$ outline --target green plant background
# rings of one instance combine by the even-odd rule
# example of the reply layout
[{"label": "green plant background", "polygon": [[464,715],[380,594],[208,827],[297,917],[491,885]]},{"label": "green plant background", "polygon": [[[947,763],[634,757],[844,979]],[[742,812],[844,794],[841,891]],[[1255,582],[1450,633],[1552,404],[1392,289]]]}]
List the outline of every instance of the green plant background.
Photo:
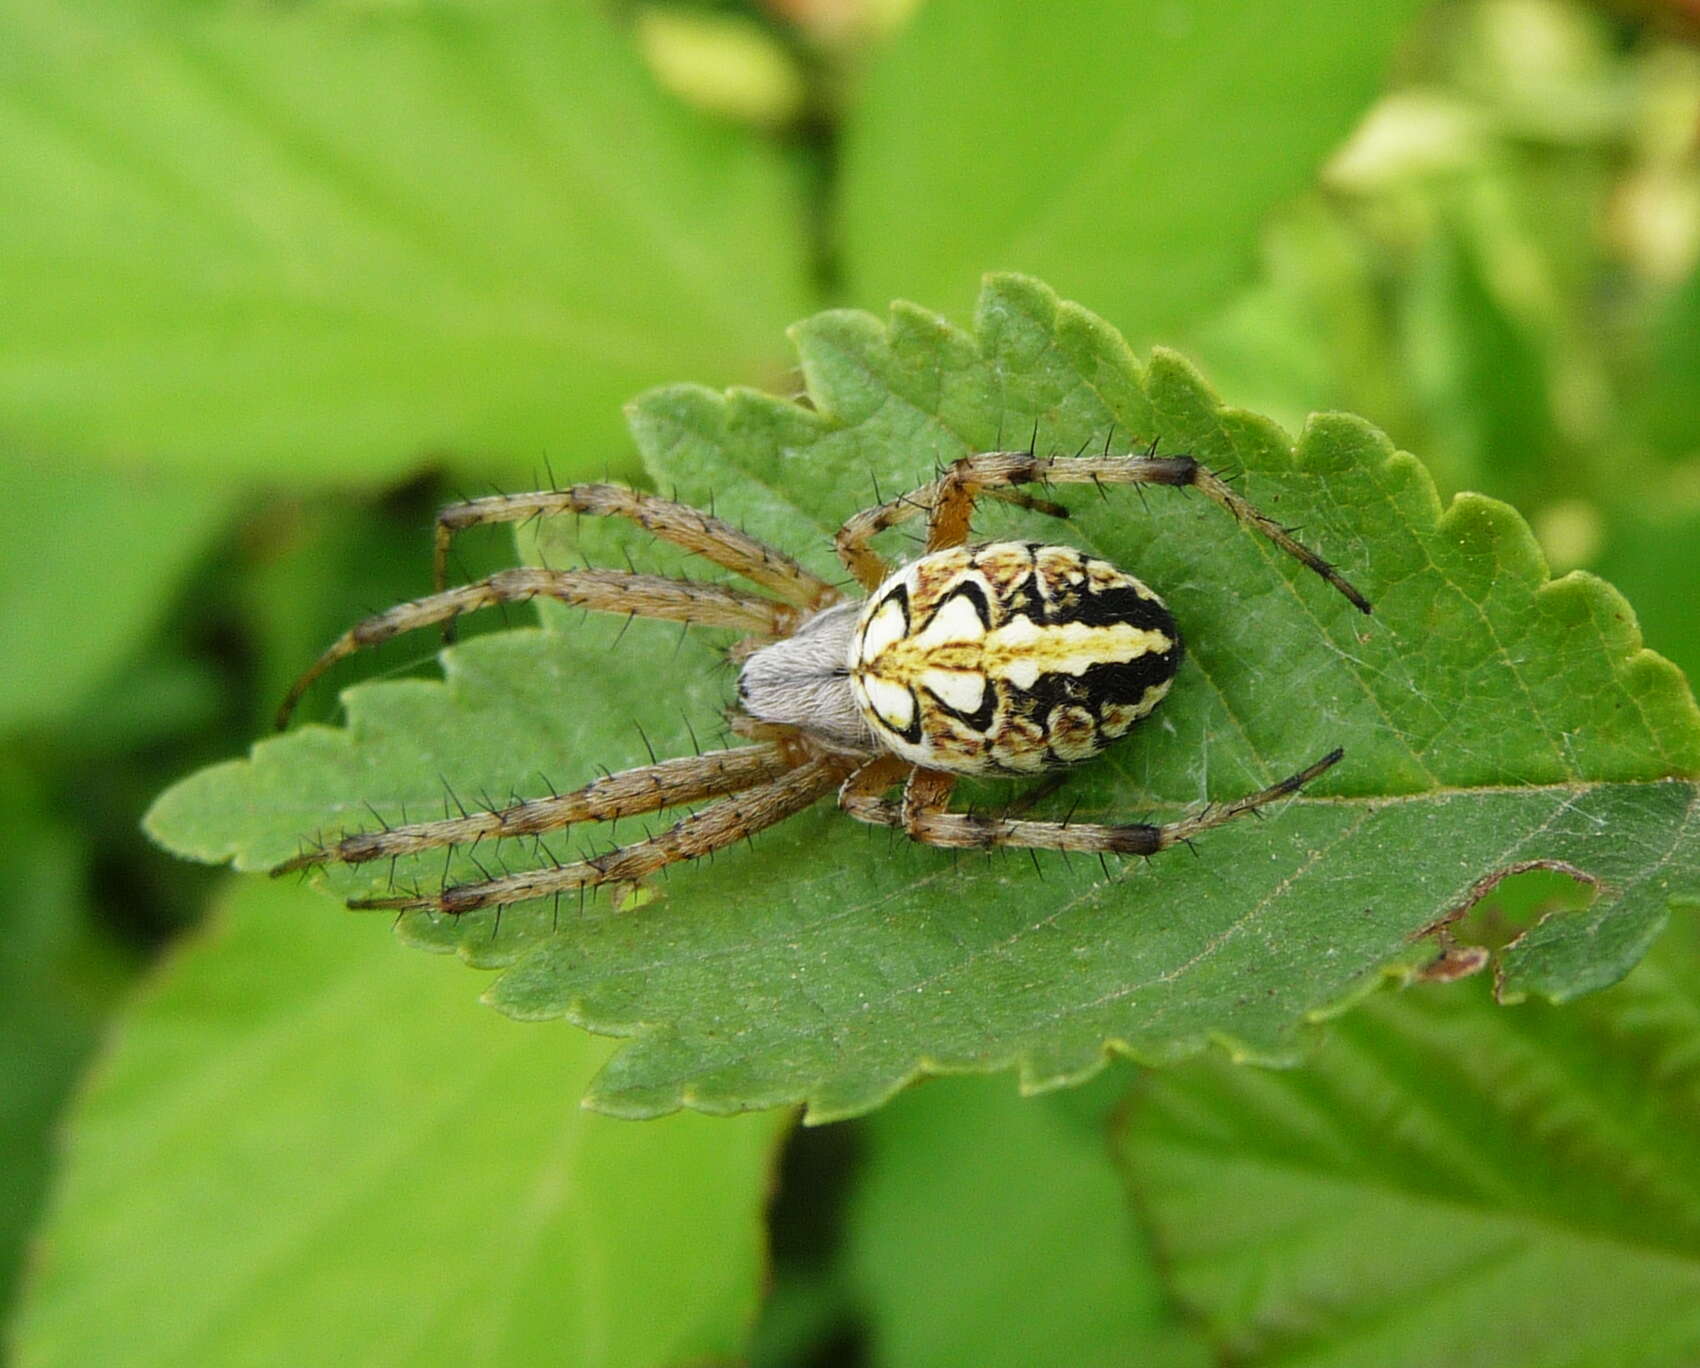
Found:
[{"label": "green plant background", "polygon": [[[1428,463],[1444,495],[1479,489],[1521,509],[1554,571],[1596,570],[1625,592],[1649,645],[1693,675],[1700,653],[1700,50],[1679,6],[1504,0],[1286,7],[1197,0],[1035,7],[1010,0],[601,6],[581,0],[262,6],[0,0],[0,487],[4,501],[0,796],[10,897],[0,955],[0,1298],[18,1363],[536,1363],[1692,1363],[1700,1353],[1700,1154],[1693,1147],[1700,949],[1683,914],[1623,982],[1569,1004],[1496,1005],[1483,978],[1379,993],[1330,1024],[1308,1063],[1271,1073],[1208,1056],[1153,1073],[1116,1063],[1079,1089],[1021,1099],[1011,1075],[929,1082],[858,1121],[799,1131],[787,1111],[625,1123],[577,1107],[610,1045],[563,1023],[516,1022],[478,1005],[465,969],[395,948],[378,921],[347,916],[322,895],[173,860],[139,831],[151,798],[200,766],[243,753],[293,671],[355,616],[423,588],[431,507],[459,491],[640,471],[620,409],[649,386],[680,382],[798,392],[788,326],[824,307],[912,299],[967,326],[984,270],[1029,271],[1120,329],[1139,355],[1160,342],[1193,358],[1225,399],[1299,430],[1314,410],[1357,412]],[[1577,890],[1535,874],[1496,888],[1460,936],[1495,946]],[[343,674],[434,673],[430,649],[407,642]],[[465,539],[466,574],[513,557],[496,534]]]}]

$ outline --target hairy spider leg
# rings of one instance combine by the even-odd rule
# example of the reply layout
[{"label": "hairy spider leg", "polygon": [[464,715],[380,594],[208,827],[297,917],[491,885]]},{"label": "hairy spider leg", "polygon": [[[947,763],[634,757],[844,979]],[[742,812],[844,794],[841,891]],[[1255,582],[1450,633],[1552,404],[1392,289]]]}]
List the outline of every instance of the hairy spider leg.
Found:
[{"label": "hairy spider leg", "polygon": [[1069,508],[1053,501],[1014,488],[996,488],[983,491],[984,496],[1048,516],[1066,520],[1071,516]]},{"label": "hairy spider leg", "polygon": [[668,760],[604,776],[572,792],[518,802],[504,808],[350,834],[323,848],[305,852],[271,869],[273,877],[329,863],[357,864],[490,839],[540,835],[581,823],[611,821],[735,793],[779,777],[795,767],[796,760],[780,745],[760,744]]},{"label": "hairy spider leg", "polygon": [[542,597],[621,616],[665,619],[692,625],[730,628],[773,639],[791,634],[807,614],[800,608],[719,585],[626,572],[595,570],[555,571],[530,566],[501,571],[479,581],[401,604],[362,620],[336,640],[292,685],[277,713],[277,728],[283,730],[304,692],[335,663],[361,650],[405,633],[493,605],[524,602]]},{"label": "hairy spider leg", "polygon": [[607,884],[633,886],[668,865],[705,856],[742,840],[799,813],[838,787],[852,763],[838,757],[822,757],[796,766],[782,776],[723,799],[684,818],[648,840],[621,847],[591,859],[445,888],[435,895],[382,897],[350,901],[349,906],[358,909],[423,910],[456,915],[486,907],[499,907],[546,897],[563,891]]},{"label": "hairy spider leg", "polygon": [[1029,450],[982,453],[957,460],[937,479],[902,496],[855,514],[839,531],[834,541],[841,559],[864,587],[872,591],[888,577],[892,568],[871,548],[871,539],[879,533],[923,513],[928,517],[927,552],[961,546],[967,542],[975,500],[1001,487],[1029,483],[1152,484],[1194,488],[1325,580],[1362,612],[1371,613],[1371,603],[1325,559],[1295,539],[1289,530],[1250,504],[1227,483],[1190,456],[1041,457]]},{"label": "hairy spider leg", "polygon": [[899,756],[888,753],[866,761],[853,771],[842,783],[837,800],[840,808],[848,812],[854,812],[853,804],[878,803],[885,792],[908,779],[918,769],[915,765]]},{"label": "hairy spider leg", "polygon": [[[815,611],[837,602],[844,597],[837,588],[808,571],[792,558],[709,513],[654,495],[610,484],[580,484],[558,490],[486,496],[445,506],[437,515],[434,534],[433,589],[440,594],[447,586],[447,564],[453,538],[461,531],[484,524],[521,522],[535,518],[574,514],[626,518],[654,534],[775,593],[786,602]],[[444,638],[452,641],[453,619],[444,622]]]},{"label": "hairy spider leg", "polygon": [[1195,815],[1167,824],[1100,824],[1020,820],[948,811],[946,806],[958,775],[916,768],[910,776],[900,803],[881,796],[901,777],[881,759],[863,767],[841,790],[840,806],[860,821],[901,828],[917,842],[948,848],[987,849],[998,846],[1091,853],[1152,855],[1235,819],[1255,814],[1259,808],[1296,792],[1340,761],[1344,751],[1337,749],[1305,769],[1254,794],[1223,804],[1212,804]]}]

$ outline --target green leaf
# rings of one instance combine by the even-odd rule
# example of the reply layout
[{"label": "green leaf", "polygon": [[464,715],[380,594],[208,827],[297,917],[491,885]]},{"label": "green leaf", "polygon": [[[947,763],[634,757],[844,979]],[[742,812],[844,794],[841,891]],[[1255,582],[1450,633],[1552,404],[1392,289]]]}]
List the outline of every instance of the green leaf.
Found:
[{"label": "green leaf", "polygon": [[[1287,425],[1299,426],[1310,411],[1343,406],[1370,418],[1387,431],[1414,430],[1407,393],[1412,377],[1396,352],[1387,315],[1385,264],[1366,237],[1322,194],[1309,194],[1277,214],[1265,227],[1260,248],[1261,280],[1231,299],[1216,315],[1196,322],[1188,329],[1188,345],[1205,358],[1217,386],[1245,397],[1247,404]],[[1434,469],[1433,453],[1425,451],[1425,462]]]},{"label": "green leaf", "polygon": [[1700,1003],[1700,923],[1685,917],[1626,982],[1579,1005],[1496,1007],[1481,987],[1428,988],[1379,997],[1345,1020],[1306,1068],[1282,1073],[1242,1070],[1203,1060],[1147,1081],[1122,1144],[1138,1202],[1153,1224],[1174,1289],[1203,1318],[1224,1363],[1378,1364],[1394,1368],[1482,1363],[1511,1368],[1583,1364],[1688,1366],[1700,1355],[1700,1087],[1693,1048]]},{"label": "green leaf", "polygon": [[[1700,627],[1692,606],[1700,600],[1700,558],[1693,553],[1700,544],[1700,506],[1691,506],[1686,499],[1660,499],[1613,510],[1613,531],[1599,568],[1635,599],[1646,636],[1692,678],[1700,673]],[[1657,489],[1649,483],[1648,493]]]},{"label": "green leaf", "polygon": [[[1434,955],[1420,933],[1475,900],[1498,873],[1532,862],[1561,862],[1601,884],[1591,907],[1552,918],[1505,957],[1509,990],[1564,998],[1620,978],[1661,927],[1671,897],[1699,897],[1700,716],[1681,674],[1641,646],[1631,610],[1607,584],[1581,574],[1550,583],[1528,528],[1504,504],[1465,495],[1443,510],[1422,467],[1358,419],[1321,416],[1294,442],[1262,418],[1222,406],[1185,362],[1163,351],[1142,368],[1103,322],[1022,276],[989,281],[972,335],[905,304],[885,324],[859,312],[827,313],[795,329],[812,409],[746,391],[660,390],[635,405],[632,426],[656,477],[831,572],[830,529],[873,498],[930,478],[935,464],[1039,428],[1044,448],[1152,440],[1243,476],[1242,490],[1337,560],[1378,605],[1371,619],[1206,502],[1157,489],[1144,510],[1129,490],[1056,491],[1076,512],[1066,525],[1001,505],[980,518],[980,532],[1060,537],[1135,569],[1168,596],[1190,647],[1175,693],[1135,739],[1071,774],[1045,810],[1084,821],[1177,814],[1205,799],[1242,797],[1342,745],[1347,760],[1299,799],[1148,864],[953,856],[888,838],[821,806],[739,850],[674,872],[659,901],[627,914],[599,902],[401,921],[405,938],[508,971],[487,993],[502,1011],[636,1037],[596,1079],[593,1104],[627,1115],[653,1115],[684,1105],[722,1112],[805,1099],[815,1120],[871,1109],[916,1074],[1018,1067],[1032,1091],[1089,1077],[1112,1051],[1170,1061],[1216,1040],[1242,1059],[1292,1060],[1306,1024]],[[416,680],[351,688],[345,730],[310,726],[191,777],[161,797],[147,820],[154,837],[191,857],[265,869],[322,832],[354,827],[442,810],[445,781],[467,802],[569,784],[645,759],[646,741],[675,754],[712,732],[731,685],[712,648],[666,624],[603,625],[494,635],[446,653],[447,685]],[[367,864],[334,870],[325,882],[342,896],[383,892],[389,871]],[[441,857],[397,870],[401,883],[437,886]],[[610,835],[583,828],[550,847],[561,859]],[[968,793],[982,807],[1013,792],[984,786]],[[500,858],[535,862],[540,855],[513,843]],[[464,855],[445,872],[477,877]]]},{"label": "green leaf", "polygon": [[0,681],[0,729],[66,719],[155,625],[195,560],[206,551],[234,505],[230,493],[203,483],[130,472],[95,475],[45,460],[0,456],[0,502],[6,509],[12,530],[0,542],[0,658],[8,662]]},{"label": "green leaf", "polygon": [[0,761],[0,823],[8,837],[0,852],[0,876],[7,891],[5,935],[0,936],[0,1146],[0,1312],[11,1306],[26,1240],[43,1197],[51,1168],[54,1128],[66,1098],[95,1041],[98,1016],[108,994],[111,978],[102,949],[88,932],[86,899],[79,877],[87,853],[74,833],[49,817],[46,798],[11,759]]},{"label": "green leaf", "polygon": [[748,377],[770,373],[777,332],[808,300],[795,190],[774,149],[681,109],[652,86],[623,35],[590,4],[518,0],[389,5],[211,6],[171,0],[141,6],[86,0],[51,6],[8,0],[0,6],[0,172],[9,210],[0,220],[0,420],[14,438],[46,450],[124,460],[137,452],[202,474],[345,482],[403,469],[431,450],[529,469],[552,450],[567,468],[600,468],[619,441],[616,406],[639,386],[712,366]]},{"label": "green leaf", "polygon": [[[422,481],[380,500],[358,500],[337,492],[293,501],[280,521],[287,529],[264,554],[253,556],[236,588],[241,596],[239,609],[253,642],[249,729],[270,726],[278,699],[298,674],[300,660],[314,654],[352,618],[376,605],[399,601],[428,590],[430,527],[444,495],[434,483]],[[456,575],[471,577],[512,564],[512,536],[462,537],[455,549]],[[348,680],[429,664],[433,642],[419,639],[398,643],[395,654],[369,653]],[[487,625],[471,621],[469,632]]]},{"label": "green leaf", "polygon": [[1017,0],[931,0],[874,66],[847,115],[841,188],[843,264],[851,298],[866,305],[901,295],[961,308],[985,267],[1034,272],[1084,300],[1138,340],[1154,339],[1191,324],[1251,275],[1257,235],[1273,207],[1300,191],[1378,92],[1390,54],[1420,6],[1407,0],[1370,6],[1339,0],[1284,7],[1250,7],[1231,0],[1179,0],[1132,6],[1113,0],[1076,2],[1062,23],[1050,7]]},{"label": "green leaf", "polygon": [[1640,423],[1652,439],[1677,456],[1693,456],[1697,446],[1694,416],[1700,401],[1700,261],[1686,279],[1662,302],[1651,327],[1652,354],[1647,383],[1638,396],[1641,402]]},{"label": "green leaf", "polygon": [[608,1047],[562,1027],[523,1027],[474,1006],[448,963],[376,952],[377,924],[327,915],[323,901],[293,888],[249,884],[231,898],[209,934],[181,952],[135,1008],[72,1122],[67,1158],[17,1333],[20,1365],[336,1362],[624,1365],[649,1367],[737,1354],[754,1313],[764,1266],[761,1215],[782,1114],[720,1123],[690,1116],[645,1128],[585,1113],[576,1101]]},{"label": "green leaf", "polygon": [[[1103,1105],[1084,1107],[1080,1094],[1022,1101],[1005,1080],[954,1080],[904,1096],[870,1123],[863,1172],[849,1211],[849,1275],[861,1292],[872,1340],[871,1362],[889,1368],[957,1362],[997,1368],[1049,1363],[1074,1365],[1205,1365],[1211,1361],[1204,1343],[1186,1329],[1167,1300],[1152,1253],[1130,1218],[1108,1146]],[[1100,1093],[1112,1100],[1120,1096],[1126,1079],[1109,1074]]]},{"label": "green leaf", "polygon": [[1511,314],[1487,281],[1484,245],[1458,229],[1442,228],[1417,252],[1401,324],[1413,395],[1422,422],[1436,448],[1434,459],[1456,477],[1453,486],[1490,477],[1500,489],[1536,493],[1552,476],[1555,433],[1545,361],[1537,338]]}]

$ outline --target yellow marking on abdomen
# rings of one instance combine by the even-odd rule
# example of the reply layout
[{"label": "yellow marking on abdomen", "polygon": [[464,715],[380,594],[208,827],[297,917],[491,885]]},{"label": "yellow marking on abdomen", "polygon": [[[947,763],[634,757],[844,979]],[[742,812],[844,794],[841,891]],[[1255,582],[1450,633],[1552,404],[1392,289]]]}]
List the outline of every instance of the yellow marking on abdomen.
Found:
[{"label": "yellow marking on abdomen", "polygon": [[1057,673],[1079,676],[1095,665],[1126,663],[1146,654],[1162,654],[1172,648],[1173,640],[1161,630],[1141,628],[1127,623],[1094,626],[1077,621],[1041,627],[1023,615],[986,635],[982,645],[982,667],[993,679],[1003,679],[1028,690],[1040,675]]},{"label": "yellow marking on abdomen", "polygon": [[1056,673],[1080,676],[1095,665],[1127,663],[1148,653],[1161,654],[1173,649],[1173,639],[1161,630],[1141,628],[1127,623],[1100,625],[1072,622],[1041,626],[1023,614],[973,640],[953,640],[925,645],[913,637],[895,640],[870,663],[874,673],[891,680],[914,684],[928,671],[971,671],[1030,690],[1041,675]]}]

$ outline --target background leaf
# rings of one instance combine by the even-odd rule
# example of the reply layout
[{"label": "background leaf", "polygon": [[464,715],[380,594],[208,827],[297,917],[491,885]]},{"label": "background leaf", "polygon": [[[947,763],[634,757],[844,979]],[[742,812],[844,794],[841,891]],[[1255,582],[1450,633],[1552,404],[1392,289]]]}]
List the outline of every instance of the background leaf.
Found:
[{"label": "background leaf", "polygon": [[871,1119],[864,1162],[866,1176],[849,1211],[849,1277],[863,1297],[872,1337],[871,1363],[888,1368],[964,1361],[993,1368],[1041,1363],[1201,1368],[1212,1361],[1203,1339],[1190,1333],[1166,1298],[1151,1251],[1122,1203],[1107,1136],[1107,1111],[1128,1084],[1118,1070],[1089,1090],[1040,1100],[1019,1098],[1007,1080],[951,1080],[913,1091]]},{"label": "background leaf", "polygon": [[1251,275],[1259,227],[1276,204],[1298,193],[1368,105],[1418,5],[1404,1],[1367,8],[1341,0],[1285,8],[1209,0],[1129,5],[1103,0],[1074,5],[1065,24],[1050,9],[1013,0],[930,0],[875,64],[844,126],[841,248],[849,296],[865,306],[904,296],[951,311],[968,307],[974,280],[987,268],[1029,271],[1084,300],[1138,341],[1172,336]]},{"label": "background leaf", "polygon": [[1700,638],[1688,631],[1695,621],[1688,607],[1700,597],[1700,567],[1693,552],[1700,543],[1700,510],[1691,511],[1678,504],[1662,509],[1648,508],[1645,515],[1626,524],[1600,569],[1639,604],[1645,600],[1651,605],[1642,620],[1650,638],[1670,642],[1670,656],[1691,679],[1700,673]]},{"label": "background leaf", "polygon": [[1223,1362],[1247,1366],[1280,1363],[1419,1365],[1689,1364],[1700,1351],[1700,1080],[1693,1028],[1700,1005],[1700,924],[1684,917],[1626,983],[1581,1004],[1498,1008],[1479,984],[1380,996],[1339,1024],[1306,1067],[1283,1073],[1241,1070],[1204,1060],[1145,1080],[1122,1145],[1137,1200],[1153,1224],[1174,1288],[1202,1318]]},{"label": "background leaf", "polygon": [[0,730],[65,720],[157,624],[197,558],[207,552],[235,501],[229,492],[200,482],[125,471],[95,478],[15,456],[0,459],[0,500],[24,535],[0,539],[0,657],[8,662],[0,683]]},{"label": "background leaf", "polygon": [[68,1157],[16,1338],[20,1365],[279,1362],[307,1345],[327,1362],[661,1365],[737,1354],[753,1315],[763,1269],[762,1215],[773,1145],[787,1121],[779,1114],[720,1123],[686,1116],[643,1129],[583,1112],[576,1101],[608,1047],[578,1032],[516,1025],[471,1004],[446,963],[373,952],[376,924],[327,914],[323,900],[291,887],[250,883],[235,891],[213,927],[155,983],[73,1116]]},{"label": "background leaf", "polygon": [[1643,421],[1651,433],[1680,455],[1692,456],[1696,453],[1695,420],[1700,384],[1700,262],[1666,300],[1650,327],[1651,355],[1647,389],[1643,399]]},{"label": "background leaf", "polygon": [[[1526,529],[1504,505],[1469,497],[1442,511],[1422,467],[1357,420],[1318,419],[1295,447],[1268,422],[1221,406],[1192,371],[1164,352],[1142,373],[1113,331],[1024,277],[991,281],[972,337],[911,306],[895,309],[889,330],[865,314],[827,314],[796,330],[814,411],[745,391],[661,390],[638,405],[632,425],[659,478],[700,503],[717,488],[722,509],[824,568],[830,527],[881,488],[910,486],[945,460],[1041,422],[1045,445],[1070,449],[1115,430],[1244,474],[1247,496],[1304,527],[1379,604],[1369,620],[1201,500],[1075,495],[1067,539],[1145,574],[1169,595],[1191,647],[1175,696],[1138,738],[1073,776],[1055,802],[1083,819],[1118,819],[1260,788],[1340,744],[1349,762],[1268,821],[1212,832],[1198,860],[1172,854],[1145,866],[964,858],[890,841],[822,807],[764,837],[761,848],[676,873],[670,897],[634,915],[546,906],[402,922],[407,937],[508,971],[488,995],[514,1016],[567,1016],[595,1030],[639,1036],[596,1080],[596,1105],[639,1116],[687,1105],[722,1112],[807,1098],[815,1120],[869,1109],[915,1074],[1021,1065],[1025,1087],[1045,1088],[1091,1075],[1111,1048],[1162,1061],[1220,1040],[1244,1058],[1291,1059],[1301,1024],[1434,953],[1417,934],[1476,899],[1487,876],[1530,861],[1566,861],[1604,885],[1590,909],[1552,921],[1513,961],[1517,989],[1564,997],[1621,977],[1661,926],[1669,898],[1700,893],[1694,784],[1668,777],[1700,770],[1700,721],[1683,679],[1641,645],[1626,603],[1587,576],[1550,583]],[[604,650],[612,634],[515,633],[448,653],[448,687],[422,682],[351,689],[346,731],[309,727],[183,782],[154,806],[148,829],[179,852],[265,868],[321,830],[368,824],[358,805],[418,816],[444,802],[443,783],[481,802],[530,786],[535,765],[559,785],[644,758],[634,721],[670,752],[727,692],[707,650],[654,623]],[[386,889],[386,869],[335,869],[327,883],[343,895]],[[440,857],[399,872],[404,886],[444,876]],[[980,530],[1036,524],[1014,511]]]},{"label": "background leaf", "polygon": [[114,973],[90,926],[77,835],[43,814],[40,792],[20,768],[9,761],[0,765],[0,821],[8,837],[0,852],[0,875],[8,892],[5,936],[0,937],[0,1090],[0,1309],[10,1308],[25,1244],[52,1170],[52,1125],[93,1045],[99,1013],[107,1005]]},{"label": "background leaf", "polygon": [[0,420],[17,441],[62,454],[116,461],[135,453],[206,475],[345,482],[403,469],[428,451],[475,454],[481,467],[524,471],[568,443],[567,465],[599,465],[617,443],[616,406],[640,386],[707,367],[756,378],[770,370],[777,330],[804,307],[804,258],[792,185],[772,150],[684,111],[658,93],[617,31],[591,4],[503,0],[496,4],[264,8],[81,1],[49,7],[12,0],[0,7],[0,172],[10,207],[0,226]]}]

